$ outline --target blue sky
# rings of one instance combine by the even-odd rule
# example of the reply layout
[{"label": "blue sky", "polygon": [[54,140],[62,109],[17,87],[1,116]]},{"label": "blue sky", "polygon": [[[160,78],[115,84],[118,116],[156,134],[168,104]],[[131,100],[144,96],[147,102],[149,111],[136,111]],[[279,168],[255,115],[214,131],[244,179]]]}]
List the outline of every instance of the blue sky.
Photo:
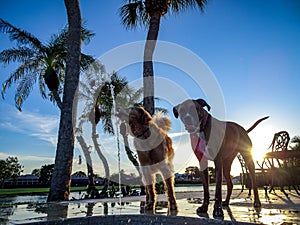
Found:
[{"label": "blue sky", "polygon": [[[222,1],[210,0],[203,14],[195,9],[184,12],[179,15],[166,15],[161,22],[159,40],[175,44],[199,57],[210,70],[220,89],[225,107],[225,114],[219,114],[217,105],[212,102],[212,114],[221,119],[236,121],[246,128],[250,127],[256,120],[266,115],[271,117],[259,125],[250,135],[253,143],[255,156],[267,151],[274,133],[286,129],[291,136],[300,135],[299,125],[300,73],[300,13],[300,2],[296,0],[268,0],[236,1],[232,0]],[[18,112],[14,105],[15,85],[6,91],[5,100],[0,99],[0,158],[5,158],[10,155],[18,156],[19,160],[25,167],[25,172],[30,173],[33,169],[52,162],[55,154],[59,112],[55,105],[42,99],[37,89],[34,90],[23,106],[23,113]],[[101,58],[113,49],[138,41],[143,41],[146,36],[146,29],[127,30],[121,25],[117,10],[124,1],[81,1],[82,16],[90,30],[97,33],[88,46],[83,45],[83,52]],[[36,1],[1,0],[0,17],[14,25],[30,32],[45,42],[66,25],[67,18],[63,1],[54,0]],[[182,69],[156,62],[155,67],[155,74],[168,83],[171,81],[177,84],[188,97],[197,98],[214,99],[215,95],[205,96],[205,90],[209,84],[195,82],[192,78],[202,74],[194,74],[190,77]],[[170,114],[173,124],[171,132],[175,148],[175,172],[182,172],[186,165],[197,165],[186,134],[180,135],[184,132],[181,124]],[[116,150],[111,144],[116,138],[100,134],[100,142],[112,168],[116,168]],[[141,62],[120,69],[119,74],[127,77],[128,81],[134,83],[141,78],[142,70]],[[2,84],[16,65],[6,67],[0,66],[0,83]],[[0,37],[0,51],[15,45],[1,32]],[[180,95],[176,88],[158,90],[161,94]],[[157,104],[168,108],[171,113],[173,102],[166,98]],[[122,156],[122,168],[132,169],[123,151]],[[103,174],[101,163],[93,151],[97,172]],[[78,165],[74,160],[74,170],[85,170],[84,165]],[[232,174],[239,174],[239,168],[237,164],[233,169]],[[76,143],[75,157],[82,153]],[[189,60],[180,62],[188,64]]]}]

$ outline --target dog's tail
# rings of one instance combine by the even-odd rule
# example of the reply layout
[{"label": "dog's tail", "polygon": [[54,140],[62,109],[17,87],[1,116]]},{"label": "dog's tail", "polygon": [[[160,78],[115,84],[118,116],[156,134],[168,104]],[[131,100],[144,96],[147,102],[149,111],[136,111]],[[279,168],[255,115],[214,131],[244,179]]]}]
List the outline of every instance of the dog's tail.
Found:
[{"label": "dog's tail", "polygon": [[160,128],[164,131],[167,132],[171,129],[171,122],[170,118],[165,115],[164,113],[160,112],[158,113],[157,114],[153,116],[153,120],[157,125]]},{"label": "dog's tail", "polygon": [[256,121],[247,131],[247,133],[251,132],[258,124],[264,120],[268,119],[269,117],[270,116],[265,116],[267,117],[264,117]]}]

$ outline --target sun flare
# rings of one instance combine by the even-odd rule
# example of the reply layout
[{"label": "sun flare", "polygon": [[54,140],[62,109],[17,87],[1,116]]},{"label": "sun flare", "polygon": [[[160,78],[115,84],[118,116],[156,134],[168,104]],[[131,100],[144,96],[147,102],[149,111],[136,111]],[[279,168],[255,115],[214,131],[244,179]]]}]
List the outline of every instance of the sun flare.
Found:
[{"label": "sun flare", "polygon": [[252,148],[252,154],[255,165],[257,161],[259,163],[261,163],[262,162],[265,155],[268,151],[270,151],[269,147],[272,141],[274,133],[274,129],[270,126],[268,126],[264,125],[266,126],[262,126],[255,128],[255,130],[253,132],[249,133],[250,139],[251,137],[253,147]]}]

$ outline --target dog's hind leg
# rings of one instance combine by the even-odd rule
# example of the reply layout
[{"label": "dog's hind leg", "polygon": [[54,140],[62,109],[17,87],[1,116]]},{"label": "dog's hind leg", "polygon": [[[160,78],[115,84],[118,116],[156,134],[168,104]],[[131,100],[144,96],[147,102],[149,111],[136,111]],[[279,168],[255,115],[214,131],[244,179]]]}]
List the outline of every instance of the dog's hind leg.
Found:
[{"label": "dog's hind leg", "polygon": [[227,193],[225,201],[222,202],[223,207],[224,206],[228,206],[229,204],[230,198],[232,193],[233,185],[230,175],[231,167],[233,159],[227,159],[223,161],[223,175],[226,181],[227,185]]},{"label": "dog's hind leg", "polygon": [[215,167],[216,179],[216,183],[215,200],[213,213],[213,217],[217,218],[221,218],[225,216],[224,215],[222,208],[222,191],[223,167],[223,163],[222,159],[218,158],[217,157],[214,161]]},{"label": "dog's hind leg", "polygon": [[255,174],[255,167],[252,156],[250,152],[251,151],[245,151],[240,153],[242,154],[242,155],[248,168],[250,174],[252,185],[254,196],[254,207],[261,207],[261,203],[259,198],[258,191]]}]

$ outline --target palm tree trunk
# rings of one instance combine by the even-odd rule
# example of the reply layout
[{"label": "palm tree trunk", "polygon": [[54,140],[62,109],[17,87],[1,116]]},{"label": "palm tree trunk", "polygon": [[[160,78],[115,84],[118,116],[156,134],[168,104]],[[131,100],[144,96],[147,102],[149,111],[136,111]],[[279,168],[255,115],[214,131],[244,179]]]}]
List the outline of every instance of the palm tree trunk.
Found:
[{"label": "palm tree trunk", "polygon": [[[137,170],[140,178],[142,181],[142,174],[140,170],[140,165],[138,161],[131,150],[129,146],[127,130],[125,123],[121,123],[120,128],[120,134],[122,135],[124,143],[126,153],[128,158],[133,164]],[[141,191],[141,195],[145,195],[145,188],[141,181],[140,185]]]},{"label": "palm tree trunk", "polygon": [[71,178],[74,146],[73,108],[73,102],[77,87],[79,82],[80,68],[81,40],[81,16],[79,0],[64,0],[67,12],[69,28],[68,29],[68,48],[66,64],[66,71],[62,107],[61,112],[57,147],[54,170],[49,193],[47,201],[63,201],[69,199]]},{"label": "palm tree trunk", "polygon": [[[137,160],[133,155],[133,154],[129,146],[128,140],[128,136],[122,134],[123,139],[125,147],[125,150],[128,158],[133,164],[137,170],[139,175],[140,179],[142,179],[142,174],[139,168],[140,168],[139,162]],[[140,183],[141,195],[144,195],[145,193],[145,188],[143,184],[141,183],[143,182]]]},{"label": "palm tree trunk", "polygon": [[100,194],[101,197],[106,195],[108,189],[110,178],[110,172],[108,163],[105,157],[102,153],[97,140],[98,136],[96,132],[96,124],[94,123],[92,123],[92,138],[94,145],[96,151],[99,157],[103,164],[105,172],[104,186]]},{"label": "palm tree trunk", "polygon": [[125,123],[123,121],[120,126],[120,134],[122,135],[125,148],[126,153],[128,158],[133,164],[137,170],[140,177],[141,177],[141,173],[139,169],[140,166],[138,161],[131,150],[129,146],[127,130]]},{"label": "palm tree trunk", "polygon": [[144,108],[152,115],[154,114],[154,108],[155,110],[154,101],[154,78],[153,61],[153,56],[157,41],[160,24],[160,20],[161,16],[160,12],[153,12],[151,15],[150,23],[146,41],[144,49],[143,73],[144,98],[143,103]]},{"label": "palm tree trunk", "polygon": [[82,149],[86,160],[88,175],[88,182],[89,187],[91,186],[95,186],[94,178],[94,174],[93,170],[92,161],[89,150],[88,151],[88,147],[85,142],[84,139],[81,135],[76,137]]}]

